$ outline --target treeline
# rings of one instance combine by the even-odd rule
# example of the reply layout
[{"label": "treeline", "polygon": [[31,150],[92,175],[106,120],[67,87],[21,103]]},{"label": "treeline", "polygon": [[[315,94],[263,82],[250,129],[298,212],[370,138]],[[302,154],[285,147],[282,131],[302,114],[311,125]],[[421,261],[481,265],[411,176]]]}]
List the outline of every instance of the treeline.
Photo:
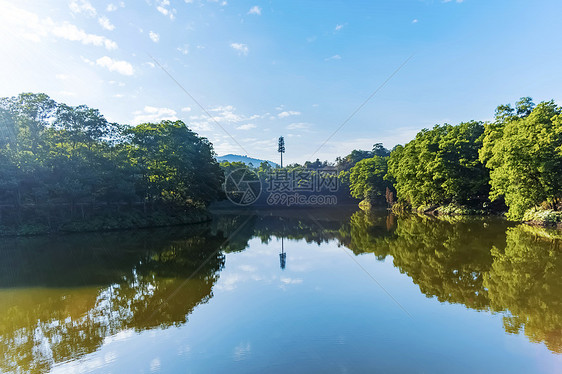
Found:
[{"label": "treeline", "polygon": [[562,181],[562,109],[552,101],[542,102],[535,106],[531,98],[525,97],[518,101],[514,108],[510,105],[501,105],[496,109],[495,120],[491,122],[472,121],[453,126],[447,124],[420,131],[413,140],[405,145],[396,146],[388,156],[374,156],[356,163],[349,171],[351,195],[373,202],[380,202],[383,197],[397,209],[414,209],[426,211],[440,207],[442,213],[486,212],[492,210],[500,210],[505,203],[508,218],[515,220],[557,221],[562,222]]},{"label": "treeline", "polygon": [[83,105],[74,107],[56,102],[44,94],[26,93],[0,99],[0,226],[38,224],[53,228],[69,220],[128,208],[144,213],[161,209],[179,211],[204,207],[222,195],[223,174],[215,159],[212,144],[192,131],[181,121],[166,121],[129,126],[109,122],[96,110]]},{"label": "treeline", "polygon": [[[240,180],[243,175],[246,180],[254,178],[260,180],[262,189],[269,193],[268,188],[276,182],[272,180],[272,176],[286,175],[292,187],[290,191],[284,190],[284,192],[297,192],[302,195],[325,194],[336,196],[338,204],[354,204],[368,196],[378,196],[378,191],[376,187],[371,188],[362,186],[354,185],[357,190],[351,190],[351,181],[358,178],[358,168],[352,173],[353,166],[374,163],[373,157],[385,161],[390,154],[389,150],[383,147],[382,143],[376,143],[371,151],[361,150],[354,150],[348,155],[344,157],[337,157],[335,162],[323,161],[319,159],[302,163],[294,163],[287,165],[282,168],[273,166],[269,163],[264,161],[258,166],[241,162],[222,161],[220,164],[225,176],[234,175],[234,180]],[[331,181],[330,188],[316,189],[312,191],[306,191],[294,186],[302,186],[320,178]],[[262,193],[259,198],[253,205],[261,206],[267,205],[266,200],[267,193]],[[383,178],[387,171],[385,162],[382,172],[376,175]],[[230,190],[232,186],[228,186],[228,177],[225,189]],[[362,188],[369,189],[364,197]],[[376,184],[371,181],[372,187]],[[390,183],[385,182],[391,187]]]}]

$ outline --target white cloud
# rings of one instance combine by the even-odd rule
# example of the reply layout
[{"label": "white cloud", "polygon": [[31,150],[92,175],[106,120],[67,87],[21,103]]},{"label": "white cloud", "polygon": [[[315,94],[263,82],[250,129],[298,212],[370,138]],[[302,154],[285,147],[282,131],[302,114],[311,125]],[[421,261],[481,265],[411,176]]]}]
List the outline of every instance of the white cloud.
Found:
[{"label": "white cloud", "polygon": [[256,5],[249,9],[248,14],[261,15],[261,13],[262,9],[258,6]]},{"label": "white cloud", "polygon": [[169,0],[157,0],[156,2],[157,6],[156,9],[162,14],[169,17],[172,20],[176,19],[175,18],[176,9],[174,8],[167,8],[171,5]]},{"label": "white cloud", "polygon": [[111,31],[115,29],[115,27],[109,20],[106,16],[103,16],[98,18],[98,23],[105,29],[109,31]]},{"label": "white cloud", "polygon": [[86,63],[92,66],[95,64],[94,61],[88,59],[82,56],[80,56],[81,60]]},{"label": "white cloud", "polygon": [[157,6],[157,10],[161,13],[165,15],[168,15],[169,14],[169,10],[161,6]]},{"label": "white cloud", "polygon": [[177,51],[178,51],[184,55],[187,55],[189,52],[189,47],[187,44],[182,47],[177,47]]},{"label": "white cloud", "polygon": [[298,278],[294,279],[296,278],[282,277],[284,278],[280,278],[280,281],[285,284],[300,284],[304,281],[303,280]]},{"label": "white cloud", "polygon": [[278,114],[279,119],[280,118],[285,118],[291,116],[296,116],[301,114],[300,112],[296,111],[285,111]]},{"label": "white cloud", "polygon": [[117,10],[119,8],[123,8],[125,7],[125,3],[122,1],[117,4],[118,5],[111,3],[106,7],[106,11],[108,12],[112,12]]},{"label": "white cloud", "polygon": [[190,107],[184,107],[180,109],[182,110],[180,111],[185,112],[189,112],[193,109]]},{"label": "white cloud", "polygon": [[287,126],[287,129],[290,130],[306,129],[310,128],[310,124],[308,123],[300,122],[302,123],[292,123]]},{"label": "white cloud", "polygon": [[129,62],[121,60],[114,60],[107,56],[105,56],[96,60],[96,64],[99,66],[104,67],[113,72],[114,71],[124,75],[128,75],[129,76],[134,74],[134,68]]},{"label": "white cloud", "polygon": [[246,124],[236,127],[237,130],[250,130],[255,128],[258,127],[254,124],[248,123],[250,124]]},{"label": "white cloud", "polygon": [[[197,131],[209,131],[215,127],[217,122],[222,126],[227,125],[236,126],[236,128],[245,126],[246,125],[239,126],[239,124],[261,118],[261,115],[243,115],[236,113],[236,109],[231,105],[224,106],[219,106],[209,109],[208,112],[213,116],[212,120],[207,114],[195,115],[190,116],[190,127]],[[246,128],[242,128],[239,130],[246,130]]]},{"label": "white cloud", "polygon": [[248,342],[241,342],[234,348],[233,353],[233,360],[236,361],[240,361],[244,360],[248,357],[250,356],[251,350],[251,344]]},{"label": "white cloud", "polygon": [[51,29],[51,33],[55,36],[68,40],[73,41],[78,41],[85,45],[89,45],[102,46],[109,50],[113,50],[118,48],[117,43],[103,36],[93,34],[89,34],[84,31],[76,26],[69,23],[65,23],[61,25],[56,25]]},{"label": "white cloud", "polygon": [[62,90],[64,91],[59,91],[59,94],[65,96],[71,97],[76,96],[76,93],[71,91],[66,91]]},{"label": "white cloud", "polygon": [[155,372],[160,371],[161,363],[159,357],[155,358],[150,362],[150,370],[151,372]]},{"label": "white cloud", "polygon": [[330,57],[325,59],[325,61],[336,60],[341,60],[342,57],[338,54],[337,54],[335,55],[334,55]]},{"label": "white cloud", "polygon": [[64,74],[57,74],[55,75],[56,79],[62,80],[66,80],[70,77],[68,75]]},{"label": "white cloud", "polygon": [[249,49],[247,45],[246,44],[238,43],[231,43],[230,45],[231,47],[239,52],[239,54],[247,55],[249,51]]},{"label": "white cloud", "polygon": [[107,82],[111,85],[115,85],[119,87],[124,87],[125,85],[125,83],[124,82],[114,81],[116,80],[112,80]]},{"label": "white cloud", "polygon": [[8,3],[2,3],[2,10],[0,13],[0,23],[15,35],[34,42],[41,42],[45,37],[52,36],[67,40],[80,42],[86,45],[103,46],[108,50],[117,49],[117,43],[103,36],[87,33],[73,24],[67,22],[61,23],[56,23],[50,18],[41,18],[35,13],[20,9]]},{"label": "white cloud", "polygon": [[414,24],[419,22],[418,19],[413,19],[412,22]]},{"label": "white cloud", "polygon": [[258,269],[256,267],[249,265],[241,265],[240,264],[239,269],[245,272],[256,272]]},{"label": "white cloud", "polygon": [[342,24],[337,24],[334,30],[335,31],[339,31],[345,26]]},{"label": "white cloud", "polygon": [[152,31],[150,31],[149,34],[150,39],[154,42],[157,43],[159,42],[160,38],[159,34],[156,33]]},{"label": "white cloud", "polygon": [[74,13],[83,13],[89,16],[93,17],[97,14],[96,10],[90,2],[86,0],[71,0],[69,4],[70,10]]},{"label": "white cloud", "polygon": [[168,108],[162,108],[149,106],[145,106],[143,110],[136,111],[133,113],[134,117],[131,124],[137,124],[151,122],[159,122],[163,120],[178,120],[176,111],[172,109]]}]

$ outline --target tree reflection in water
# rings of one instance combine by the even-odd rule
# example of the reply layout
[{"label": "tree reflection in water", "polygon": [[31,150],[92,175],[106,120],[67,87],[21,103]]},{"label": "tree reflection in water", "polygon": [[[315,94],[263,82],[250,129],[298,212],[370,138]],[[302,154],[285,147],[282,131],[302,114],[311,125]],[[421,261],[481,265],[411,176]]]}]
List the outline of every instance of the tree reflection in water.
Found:
[{"label": "tree reflection in water", "polygon": [[2,267],[0,285],[0,323],[1,371],[46,372],[55,364],[95,351],[103,344],[105,338],[123,330],[139,331],[157,327],[162,328],[185,323],[194,307],[212,298],[212,289],[224,264],[224,256],[218,249],[224,238],[210,235],[204,230],[181,232],[169,236],[167,231],[125,233],[104,235],[80,235],[49,239],[49,247],[39,246],[40,238],[6,240],[0,254]]},{"label": "tree reflection in water", "polygon": [[223,213],[210,224],[183,229],[126,232],[106,234],[27,238],[3,240],[0,249],[0,371],[47,372],[55,364],[96,351],[108,337],[125,330],[136,331],[182,325],[196,306],[213,298],[212,290],[225,263],[225,253],[244,251],[253,237],[267,244],[274,238],[284,238],[289,246],[292,239],[319,244],[335,241],[358,255],[372,253],[381,261],[391,255],[394,266],[413,280],[427,297],[435,297],[442,302],[462,304],[471,309],[504,313],[504,329],[509,333],[524,333],[532,342],[544,342],[551,351],[562,353],[562,251],[560,235],[524,226],[512,227],[500,219],[440,220],[423,216],[400,218],[384,214],[370,214],[363,211],[336,213],[290,211],[240,215]]},{"label": "tree reflection in water", "polygon": [[356,253],[374,253],[380,260],[392,255],[394,265],[403,273],[407,274],[427,297],[436,297],[440,302],[460,303],[471,309],[503,312],[505,331],[509,333],[524,333],[532,342],[543,342],[553,352],[562,353],[562,234],[523,225],[512,227],[501,220],[457,219],[452,222],[421,216],[398,219],[396,229],[390,237],[376,234],[382,232],[382,217],[373,217],[363,212],[357,212],[351,219],[351,241],[348,247]]}]

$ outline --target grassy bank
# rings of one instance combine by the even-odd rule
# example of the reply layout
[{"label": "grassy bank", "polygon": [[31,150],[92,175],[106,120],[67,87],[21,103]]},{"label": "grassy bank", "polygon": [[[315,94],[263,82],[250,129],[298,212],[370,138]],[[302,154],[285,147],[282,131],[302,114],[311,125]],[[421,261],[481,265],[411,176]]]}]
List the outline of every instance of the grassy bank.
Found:
[{"label": "grassy bank", "polygon": [[0,236],[26,236],[65,233],[88,232],[121,230],[149,228],[184,225],[210,221],[212,218],[211,214],[205,209],[199,208],[193,208],[188,210],[158,210],[147,213],[136,211],[113,212],[80,218],[75,218],[68,220],[53,220],[49,222],[40,219],[32,220],[26,220],[26,224],[18,224],[4,225],[0,226]]},{"label": "grassy bank", "polygon": [[[437,216],[504,216],[506,212],[495,206],[491,206],[478,208],[470,207],[455,204],[441,205],[423,205],[415,208],[410,205],[403,202],[397,202],[392,207],[392,213],[399,215],[413,213]],[[520,222],[534,226],[540,226],[550,228],[557,228],[562,230],[562,211],[556,211],[551,209],[547,209],[539,207],[535,207],[526,211]]]},{"label": "grassy bank", "polygon": [[524,213],[523,222],[532,225],[536,226],[551,227],[557,227],[558,229],[562,229],[562,211],[555,211],[551,209],[546,209],[539,207],[535,207],[528,210]]}]

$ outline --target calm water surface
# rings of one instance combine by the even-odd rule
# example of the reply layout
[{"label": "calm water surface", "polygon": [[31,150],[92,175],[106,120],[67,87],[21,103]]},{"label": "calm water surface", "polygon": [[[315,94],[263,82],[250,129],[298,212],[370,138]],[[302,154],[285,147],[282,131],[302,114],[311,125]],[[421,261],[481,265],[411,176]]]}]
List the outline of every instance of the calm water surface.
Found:
[{"label": "calm water surface", "polygon": [[400,219],[383,214],[325,210],[315,211],[295,210],[283,212],[221,213],[212,224],[183,228],[114,233],[9,239],[0,240],[0,372],[111,373],[139,372],[238,373],[562,373],[562,234],[539,229],[511,225],[501,220],[440,220],[417,216]]}]

